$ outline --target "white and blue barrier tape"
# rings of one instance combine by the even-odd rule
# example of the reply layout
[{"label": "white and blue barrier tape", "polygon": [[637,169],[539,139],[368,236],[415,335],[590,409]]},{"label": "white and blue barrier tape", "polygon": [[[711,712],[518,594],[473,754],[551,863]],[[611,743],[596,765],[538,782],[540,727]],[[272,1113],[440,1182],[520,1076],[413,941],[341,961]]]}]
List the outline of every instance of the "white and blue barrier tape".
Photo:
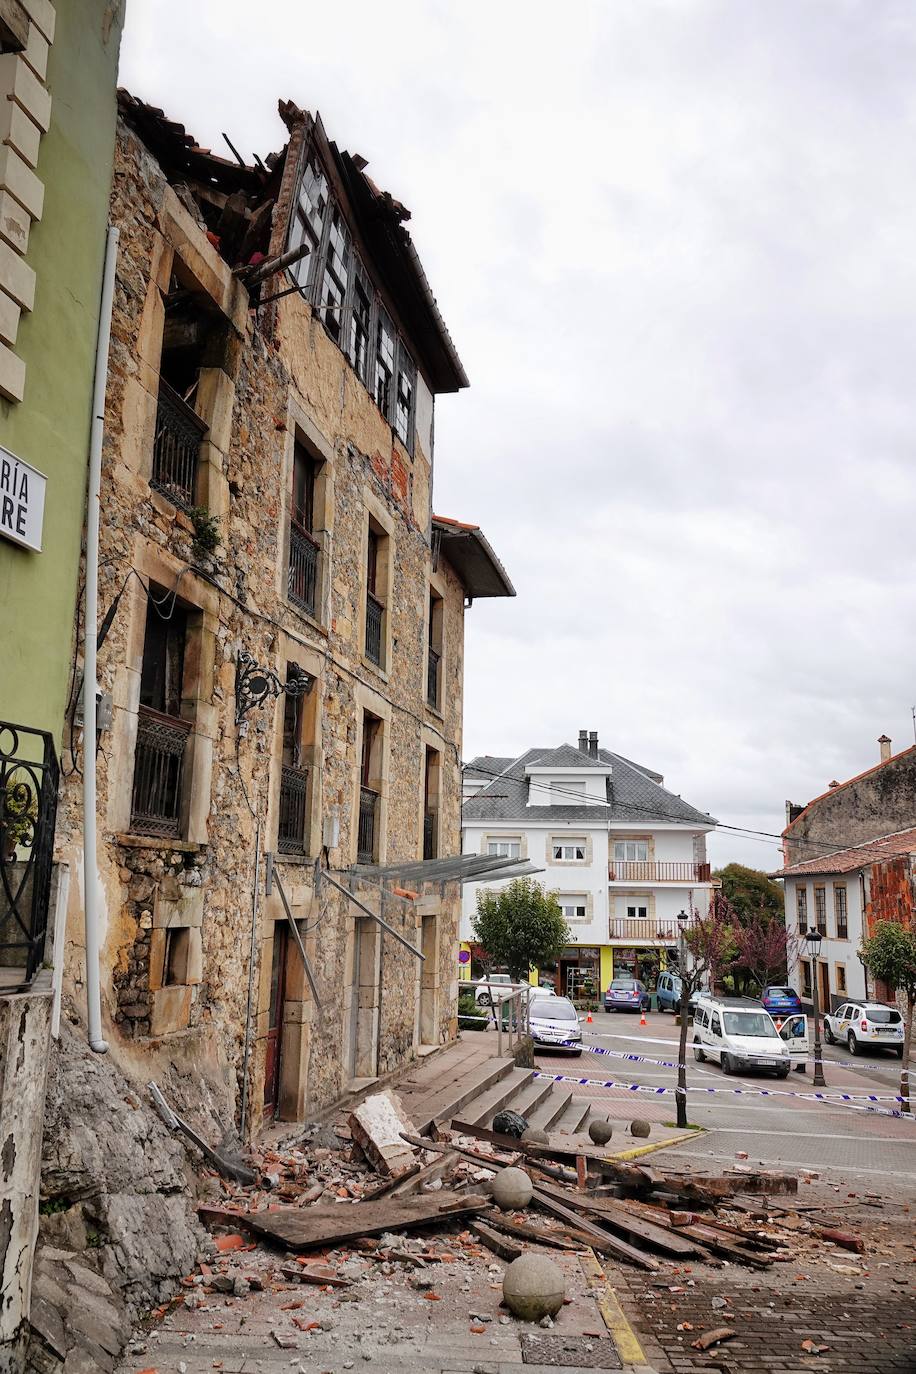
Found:
[{"label": "white and blue barrier tape", "polygon": [[[843,1106],[851,1109],[903,1119],[912,1122],[916,1121],[913,1115],[898,1110],[872,1106],[858,1106],[858,1102],[903,1101],[898,1097],[877,1097],[857,1098],[850,1095],[834,1095],[773,1089],[726,1088],[688,1085],[684,1091],[690,1093],[774,1097],[787,1097],[833,1105]],[[678,1094],[681,1090],[676,1087],[638,1084],[619,1080],[600,1080],[561,1074],[550,1074],[537,1071],[534,1076],[556,1082],[655,1095]]]}]

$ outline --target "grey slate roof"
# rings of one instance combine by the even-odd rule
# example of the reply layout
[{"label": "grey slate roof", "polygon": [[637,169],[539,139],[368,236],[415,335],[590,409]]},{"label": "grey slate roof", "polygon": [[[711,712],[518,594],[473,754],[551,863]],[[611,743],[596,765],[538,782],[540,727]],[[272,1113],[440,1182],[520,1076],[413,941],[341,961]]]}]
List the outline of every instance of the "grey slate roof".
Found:
[{"label": "grey slate roof", "polygon": [[559,770],[570,768],[588,768],[606,771],[610,760],[594,759],[577,748],[566,744],[557,748],[540,751],[538,757],[530,759],[527,766],[555,768]]},{"label": "grey slate roof", "polygon": [[513,761],[512,756],[505,757],[486,755],[476,757],[464,766],[463,770],[464,776],[473,779],[479,779],[491,780],[494,774],[502,773]]},{"label": "grey slate roof", "polygon": [[489,768],[493,756],[477,756],[468,767],[478,771],[500,774],[462,805],[465,822],[539,821],[554,822],[586,821],[592,824],[604,824],[609,820],[637,825],[658,822],[679,822],[687,824],[715,825],[715,818],[695,808],[654,781],[650,771],[611,751],[599,750],[600,764],[612,766],[612,776],[607,781],[608,805],[597,802],[584,804],[528,806],[528,783],[525,772],[527,766],[560,759],[555,766],[565,768],[572,766],[572,755],[580,767],[595,766],[595,762],[568,744],[557,749],[543,748],[530,749],[501,768]]}]

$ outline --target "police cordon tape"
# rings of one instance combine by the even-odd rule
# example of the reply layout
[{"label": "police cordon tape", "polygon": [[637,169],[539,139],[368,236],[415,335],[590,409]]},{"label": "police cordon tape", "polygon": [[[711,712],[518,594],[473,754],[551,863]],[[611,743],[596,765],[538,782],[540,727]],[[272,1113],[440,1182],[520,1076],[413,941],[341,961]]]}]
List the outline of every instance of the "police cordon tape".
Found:
[{"label": "police cordon tape", "polygon": [[[580,1048],[586,1052],[601,1055],[609,1056],[631,1062],[640,1062],[668,1068],[676,1068],[680,1066],[674,1061],[662,1061],[648,1056],[613,1050],[602,1047],[583,1044],[577,1041],[557,1042],[557,1048]],[[879,1070],[888,1068],[887,1060],[883,1064],[873,1063],[861,1063],[856,1061],[854,1070]],[[903,1100],[899,1098],[887,1098],[879,1100]],[[915,1076],[908,1071],[905,1071],[911,1077]],[[845,1067],[841,1063],[838,1067]]]},{"label": "police cordon tape", "polygon": [[[872,1106],[859,1106],[859,1101],[901,1101],[901,1098],[854,1098],[850,1095],[831,1095],[780,1090],[688,1086],[683,1090],[690,1093],[774,1097],[789,1097],[843,1107],[847,1109],[883,1115],[912,1122],[916,1121],[916,1117],[898,1110]],[[600,1080],[561,1074],[552,1074],[535,1071],[535,1077],[563,1083],[585,1086],[645,1093],[652,1095],[677,1094],[681,1091],[678,1087],[645,1085],[616,1080]]]}]

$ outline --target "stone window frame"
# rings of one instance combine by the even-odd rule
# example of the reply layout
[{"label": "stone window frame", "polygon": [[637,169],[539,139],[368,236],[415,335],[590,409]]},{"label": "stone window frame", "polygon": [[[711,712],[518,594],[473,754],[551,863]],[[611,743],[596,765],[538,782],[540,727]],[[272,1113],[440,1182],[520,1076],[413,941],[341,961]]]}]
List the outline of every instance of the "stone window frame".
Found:
[{"label": "stone window frame", "polygon": [[[424,627],[424,646],[431,646],[439,654],[437,703],[434,705],[428,701],[426,676],[421,683],[422,698],[426,710],[439,719],[444,719],[445,692],[444,687],[447,669],[448,649],[446,630],[447,582],[444,575],[432,570],[428,575],[429,593],[425,610]],[[428,671],[428,655],[424,650],[423,673]],[[438,602],[438,609],[434,608],[433,601]]]},{"label": "stone window frame", "polygon": [[[138,375],[125,385],[123,462],[148,486],[152,475],[167,301],[173,274],[220,315],[227,326],[221,366],[201,367],[193,408],[207,428],[201,442],[194,501],[220,523],[222,532],[229,516],[230,497],[228,477],[235,393],[235,379],[242,351],[232,344],[245,338],[248,320],[248,294],[171,188],[166,184],[154,234],[150,274],[137,345]],[[187,517],[163,492],[149,487],[149,496],[155,506],[191,527]]]},{"label": "stone window frame", "polygon": [[300,700],[302,704],[301,728],[304,738],[302,760],[309,770],[305,851],[302,855],[278,852],[278,838],[280,787],[283,762],[285,694],[278,697],[274,710],[274,726],[266,833],[271,836],[275,864],[310,865],[321,851],[323,839],[322,779],[323,748],[322,737],[323,696],[322,683],[323,660],[319,652],[286,635],[281,635],[277,653],[280,678],[285,678],[288,665],[295,665],[315,679],[311,688]]},{"label": "stone window frame", "polygon": [[480,853],[484,856],[489,856],[489,847],[490,843],[509,842],[517,842],[519,846],[519,860],[528,859],[528,840],[526,832],[515,831],[511,833],[488,832],[483,835],[481,841]]},{"label": "stone window frame", "polygon": [[[331,581],[333,554],[336,461],[333,447],[317,426],[299,397],[291,390],[287,400],[286,436],[283,453],[283,476],[280,517],[280,544],[276,586],[278,595],[291,612],[313,627],[317,627],[326,633],[330,623]],[[315,477],[313,523],[313,535],[319,547],[315,615],[311,616],[304,608],[289,598],[290,529],[292,500],[293,469],[297,442],[304,447],[318,465]]]},{"label": "stone window frame", "polygon": [[[613,924],[615,920],[645,919],[654,922],[657,918],[656,892],[643,890],[620,891],[613,889],[610,894],[609,927],[609,939],[624,939],[629,937],[612,935]],[[628,917],[626,911],[627,904],[647,905],[647,918],[633,917]],[[672,917],[672,926],[676,927],[677,921]]]},{"label": "stone window frame", "polygon": [[[182,1032],[189,1026],[191,1009],[203,978],[203,959],[202,936],[204,893],[201,887],[190,887],[166,894],[164,880],[160,880],[154,899],[149,959],[150,1035],[156,1037]],[[168,984],[165,980],[165,968],[169,942],[176,932],[187,932],[187,946],[183,979]]]},{"label": "stone window frame", "polygon": [[[609,838],[610,860],[611,864],[637,862],[655,862],[655,837],[650,833],[640,832],[627,833],[613,832]],[[626,858],[617,858],[615,850],[618,843],[624,844],[629,843],[645,843],[647,847],[647,855],[645,860],[638,859],[634,860]]]},{"label": "stone window frame", "polygon": [[390,702],[366,684],[358,682],[354,686],[354,707],[356,722],[353,795],[351,804],[350,861],[354,865],[357,861],[358,830],[364,719],[366,712],[374,716],[380,721],[378,748],[378,770],[372,777],[379,795],[378,818],[377,864],[384,865],[387,858],[387,827],[390,783],[390,762],[393,709]]},{"label": "stone window frame", "polygon": [[427,799],[426,794],[427,761],[431,753],[437,756],[438,774],[434,780],[435,786],[433,797],[436,805],[432,808],[437,818],[437,826],[435,842],[436,858],[442,856],[442,824],[444,793],[444,742],[441,736],[426,726],[422,726],[420,734],[420,802],[417,852],[418,858],[422,860],[424,855],[424,829]]},{"label": "stone window frame", "polygon": [[[218,710],[213,695],[219,624],[219,596],[216,589],[187,572],[187,566],[163,549],[136,536],[132,564],[142,586],[133,578],[129,596],[129,624],[124,660],[115,671],[111,740],[112,780],[108,795],[107,824],[120,841],[133,846],[185,850],[207,844]],[[169,588],[177,586],[180,600],[191,612],[186,640],[182,693],[192,727],[187,741],[182,781],[180,837],[147,836],[130,831],[141,675],[148,601],[147,590],[150,583]]]},{"label": "stone window frame", "polygon": [[[358,631],[358,647],[361,665],[387,683],[391,671],[393,643],[394,564],[395,546],[395,522],[391,513],[374,495],[369,489],[364,487],[361,538]],[[376,597],[384,606],[382,621],[382,663],[377,665],[367,656],[365,650],[368,584],[368,553],[370,528],[374,528],[379,538],[376,580]]]},{"label": "stone window frame", "polygon": [[[552,866],[567,868],[574,867],[579,868],[591,866],[593,859],[593,846],[592,837],[584,828],[582,832],[552,833],[547,836],[545,851],[545,862]],[[584,840],[584,858],[580,859],[555,858],[553,854],[554,845],[566,845],[575,843],[581,839]]]},{"label": "stone window frame", "polygon": [[[564,901],[568,903],[574,898],[584,897],[585,916],[564,916],[568,924],[581,925],[591,924],[594,914],[594,894],[587,892],[557,893],[557,899],[562,908]],[[581,902],[576,905],[583,905]]]}]

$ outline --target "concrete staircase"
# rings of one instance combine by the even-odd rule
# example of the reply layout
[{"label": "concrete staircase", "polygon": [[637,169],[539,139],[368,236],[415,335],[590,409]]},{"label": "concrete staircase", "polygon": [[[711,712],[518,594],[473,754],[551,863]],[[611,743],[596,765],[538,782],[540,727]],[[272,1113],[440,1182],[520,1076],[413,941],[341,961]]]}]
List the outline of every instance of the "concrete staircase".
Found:
[{"label": "concrete staircase", "polygon": [[446,1124],[455,1119],[491,1128],[494,1116],[504,1108],[510,1108],[527,1118],[531,1126],[547,1131],[574,1134],[584,1131],[590,1116],[590,1102],[574,1096],[565,1086],[537,1076],[535,1070],[519,1067],[511,1057],[495,1057],[467,1038],[422,1065],[400,1080],[396,1090],[409,1115],[421,1133],[427,1132],[434,1119]]}]

